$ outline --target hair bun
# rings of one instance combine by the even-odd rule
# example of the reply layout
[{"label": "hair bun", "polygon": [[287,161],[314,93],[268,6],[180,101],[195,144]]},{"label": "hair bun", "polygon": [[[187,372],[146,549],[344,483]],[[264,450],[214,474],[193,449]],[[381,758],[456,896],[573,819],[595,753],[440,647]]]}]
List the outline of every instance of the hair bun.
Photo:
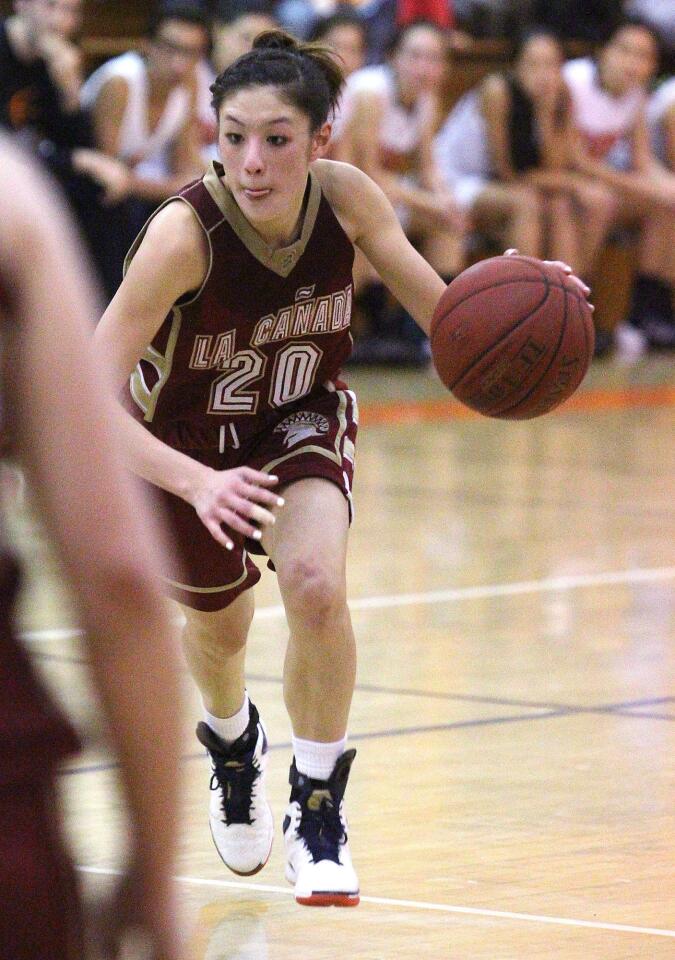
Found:
[{"label": "hair bun", "polygon": [[265,49],[280,50],[299,51],[299,45],[296,39],[289,34],[281,30],[269,30],[263,32],[256,37],[253,42],[253,49]]}]

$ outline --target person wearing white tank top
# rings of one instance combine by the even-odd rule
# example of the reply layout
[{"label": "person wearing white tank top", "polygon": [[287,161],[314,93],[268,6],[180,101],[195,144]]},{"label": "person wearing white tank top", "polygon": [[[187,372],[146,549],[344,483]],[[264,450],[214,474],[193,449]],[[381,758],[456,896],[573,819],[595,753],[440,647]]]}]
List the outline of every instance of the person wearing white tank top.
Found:
[{"label": "person wearing white tank top", "polygon": [[208,46],[207,24],[193,6],[174,5],[166,13],[158,15],[152,24],[145,54],[131,51],[105,63],[89,77],[82,90],[82,104],[92,111],[98,146],[106,153],[124,161],[129,169],[128,193],[152,207],[173,194],[188,181],[204,173],[194,115],[196,86],[194,67]]},{"label": "person wearing white tank top", "polygon": [[641,347],[675,347],[672,301],[675,273],[675,175],[658,160],[651,147],[646,112],[648,90],[657,72],[659,55],[658,39],[651,28],[644,23],[625,21],[613,33],[599,52],[596,60],[577,60],[566,64],[565,77],[571,93],[576,124],[579,131],[575,162],[579,171],[600,181],[612,190],[616,208],[616,222],[639,227],[638,267],[627,325],[618,330],[618,344],[638,349],[632,333],[637,330],[642,340]]},{"label": "person wearing white tank top", "polygon": [[[387,64],[364,68],[349,75],[340,107],[339,130],[341,149],[340,159],[353,163],[375,180],[392,204],[406,233],[414,238],[421,253],[448,283],[463,268],[465,219],[452,194],[445,186],[433,160],[431,146],[433,135],[439,116],[439,95],[448,63],[449,47],[448,33],[432,23],[417,21],[399,31]],[[416,345],[417,332],[407,316],[398,311],[388,314],[383,301],[383,288],[363,258],[356,257],[354,278],[362,312],[370,317],[370,335],[358,340],[352,359],[358,362],[378,362],[424,364],[428,358],[427,344]]]}]

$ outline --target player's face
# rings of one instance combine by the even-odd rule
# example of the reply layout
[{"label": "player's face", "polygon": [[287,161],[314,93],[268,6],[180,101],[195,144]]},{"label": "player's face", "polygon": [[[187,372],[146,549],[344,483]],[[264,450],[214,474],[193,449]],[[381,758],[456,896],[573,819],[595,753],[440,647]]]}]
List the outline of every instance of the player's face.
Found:
[{"label": "player's face", "polygon": [[620,95],[637,87],[645,87],[653,78],[657,68],[658,54],[655,39],[649,31],[640,26],[626,26],[619,30],[603,50],[600,59],[601,72],[603,81],[610,91]]},{"label": "player's face", "polygon": [[357,26],[349,24],[340,24],[335,26],[324,35],[322,41],[336,52],[342,61],[345,77],[349,75],[362,67],[365,59],[365,40],[363,31]]},{"label": "player's face", "polygon": [[444,38],[437,30],[424,26],[415,26],[408,30],[401,40],[393,59],[401,94],[408,100],[422,92],[437,92],[442,82],[445,74],[447,60],[447,46]]},{"label": "player's face", "polygon": [[157,34],[153,37],[148,54],[150,67],[155,77],[170,85],[174,85],[183,82],[192,71],[196,63],[206,53],[207,39],[206,31],[199,25],[177,20],[168,19],[159,24]]},{"label": "player's face", "polygon": [[330,137],[330,124],[326,124],[317,132],[311,133],[309,117],[297,107],[285,101],[275,86],[254,86],[237,90],[221,104],[219,115],[219,146],[227,183],[238,205],[249,222],[265,239],[290,241],[298,224],[308,175],[309,165],[318,156]]}]

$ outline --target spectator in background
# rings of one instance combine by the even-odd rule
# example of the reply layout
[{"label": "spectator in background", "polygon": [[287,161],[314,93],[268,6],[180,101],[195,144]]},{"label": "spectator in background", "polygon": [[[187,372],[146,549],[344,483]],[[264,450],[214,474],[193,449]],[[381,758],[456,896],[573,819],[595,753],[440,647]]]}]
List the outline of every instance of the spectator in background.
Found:
[{"label": "spectator in background", "polygon": [[82,78],[80,52],[63,31],[67,26],[60,3],[54,4],[48,0],[16,0],[13,14],[0,25],[0,124],[13,133],[32,152],[38,154],[42,161],[58,179],[76,215],[107,291],[111,296],[116,286],[115,271],[111,264],[109,234],[101,229],[105,214],[101,203],[119,201],[126,192],[126,172],[123,165],[93,151],[94,139],[88,114],[80,107],[79,98]]},{"label": "spectator in background", "polygon": [[[463,261],[463,221],[451,193],[444,187],[432,157],[431,144],[439,117],[439,94],[449,62],[449,34],[434,24],[419,22],[401,29],[385,65],[367,67],[350,76],[342,106],[346,113],[343,135],[349,147],[348,160],[365,171],[382,189],[394,207],[408,235],[414,239],[424,256],[447,282],[462,269]],[[355,352],[356,360],[377,359],[417,363],[424,363],[428,345],[416,333],[416,327],[402,311],[386,313],[381,283],[365,270],[362,258],[356,260],[354,275],[364,309],[371,317],[372,337],[357,344]]]},{"label": "spectator in background", "polygon": [[675,281],[675,176],[658,162],[651,148],[646,116],[648,89],[657,72],[659,57],[659,41],[650,27],[639,22],[627,21],[617,28],[599,52],[597,59],[587,58],[570,61],[565,65],[564,75],[572,96],[575,122],[580,134],[575,164],[577,171],[602,183],[613,192],[616,223],[635,225],[639,230],[639,257],[629,321],[653,346],[667,346],[672,336],[672,290]]},{"label": "spectator in background", "polygon": [[255,37],[264,31],[278,29],[278,22],[272,12],[273,5],[263,0],[221,0],[216,7],[213,19],[212,34],[213,40],[212,61],[216,74],[220,74],[240,56],[250,51]]},{"label": "spectator in background", "polygon": [[[85,631],[85,646],[101,710],[118,754],[130,821],[128,860],[112,901],[95,918],[106,950],[95,955],[114,960],[127,932],[142,930],[151,957],[171,960],[181,957],[172,875],[177,845],[180,722],[178,660],[156,580],[159,574],[158,531],[150,521],[137,486],[124,468],[120,442],[111,426],[116,416],[106,372],[94,363],[89,334],[97,310],[65,214],[36,168],[3,137],[0,141],[0,319],[3,428],[28,475],[36,503],[63,562],[63,571]],[[0,825],[3,840],[0,862],[0,952],[3,957],[42,960],[81,960],[86,936],[76,879],[61,832],[56,779],[58,765],[77,748],[76,733],[36,676],[16,635],[14,608],[21,575],[3,537],[0,552]]]},{"label": "spectator in background", "polygon": [[334,14],[318,21],[309,39],[330,47],[339,57],[347,84],[338,107],[333,113],[331,137],[324,156],[337,160],[349,160],[353,153],[351,145],[347,142],[346,129],[350,105],[349,95],[347,91],[350,77],[364,66],[367,46],[366,26],[364,22],[350,7],[343,7]]},{"label": "spectator in background", "polygon": [[[535,187],[522,176],[523,142],[530,146],[529,160],[533,155],[534,117],[532,109],[525,107],[522,88],[514,75],[499,75],[489,76],[481,85],[465,94],[450,112],[434,141],[433,150],[435,160],[447,190],[451,191],[459,207],[468,217],[473,228],[489,232],[498,231],[505,244],[531,256],[541,256],[543,240],[540,197]],[[497,110],[496,116],[488,116],[492,110]]]},{"label": "spectator in background", "polygon": [[[83,25],[84,0],[51,0],[50,7],[50,20],[53,33],[64,41],[75,44]],[[79,58],[80,50],[74,46]]]},{"label": "spectator in background", "polygon": [[652,146],[654,152],[659,161],[665,165],[670,171],[675,172],[675,77],[670,77],[661,83],[651,95],[647,110],[647,116]]},{"label": "spectator in background", "polygon": [[624,13],[628,16],[637,18],[650,25],[659,36],[664,49],[666,67],[671,73],[675,67],[675,6],[672,0],[626,0],[624,7]]},{"label": "spectator in background", "polygon": [[258,34],[278,28],[278,22],[270,11],[270,4],[263,0],[220,0],[214,10],[211,27],[211,55],[209,60],[204,58],[196,65],[197,85],[197,111],[203,158],[208,162],[218,158],[216,117],[211,104],[211,85],[219,74],[239,57],[252,49],[253,41]]},{"label": "spectator in background", "polygon": [[207,23],[199,7],[188,3],[171,3],[160,9],[151,22],[145,55],[131,51],[105,63],[88,78],[82,90],[82,103],[91,110],[98,147],[106,154],[123,161],[127,168],[127,193],[135,199],[135,214],[132,220],[129,244],[157,204],[172,195],[187,182],[203,173],[197,121],[195,67],[207,50],[209,39]]},{"label": "spectator in background", "polygon": [[477,91],[471,91],[453,111],[436,140],[436,158],[448,184],[479,229],[492,230],[501,223],[506,229],[505,242],[525,253],[570,262],[581,276],[590,277],[613,214],[613,199],[609,189],[571,170],[573,132],[571,98],[562,77],[563,51],[555,36],[541,30],[526,34],[516,51],[512,69],[486,78]]}]

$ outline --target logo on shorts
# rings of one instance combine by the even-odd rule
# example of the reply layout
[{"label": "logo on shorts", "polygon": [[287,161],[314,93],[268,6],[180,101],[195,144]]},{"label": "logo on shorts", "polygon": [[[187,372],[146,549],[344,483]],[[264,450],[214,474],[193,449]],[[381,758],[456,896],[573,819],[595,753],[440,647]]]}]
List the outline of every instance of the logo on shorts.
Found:
[{"label": "logo on shorts", "polygon": [[315,436],[319,436],[328,432],[329,428],[328,419],[323,415],[307,411],[301,411],[287,417],[275,427],[274,433],[285,433],[284,445],[289,447]]}]

